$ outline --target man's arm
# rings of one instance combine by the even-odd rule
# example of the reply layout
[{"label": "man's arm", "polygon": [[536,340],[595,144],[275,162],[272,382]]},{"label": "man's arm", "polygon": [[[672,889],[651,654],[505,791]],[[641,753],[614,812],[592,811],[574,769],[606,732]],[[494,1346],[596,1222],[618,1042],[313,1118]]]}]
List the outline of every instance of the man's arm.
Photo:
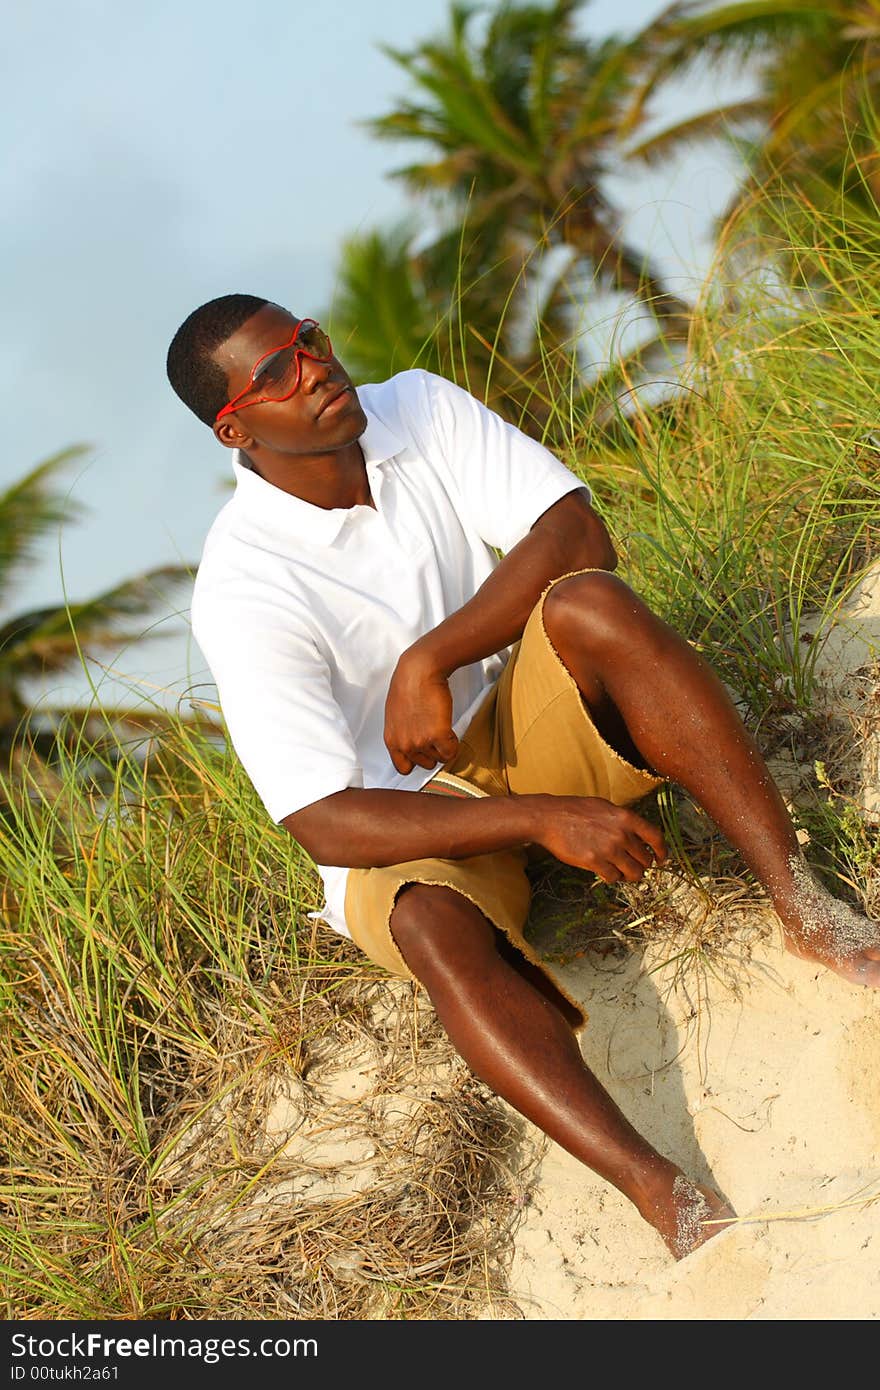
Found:
[{"label": "man's arm", "polygon": [[538,843],[559,860],[593,872],[606,881],[638,881],[653,861],[663,862],[667,853],[661,832],[636,813],[600,798],[542,795],[496,796],[468,799],[397,790],[347,788],[285,817],[282,823],[318,864],[371,868],[428,857],[455,859]]},{"label": "man's arm", "polygon": [[386,702],[384,738],[394,765],[400,773],[409,773],[415,764],[429,769],[454,757],[459,742],[452,731],[452,701],[447,679],[457,669],[493,654],[520,638],[527,619],[547,584],[561,575],[586,568],[615,569],[618,559],[604,524],[580,492],[570,492],[542,514],[525,537],[509,551],[471,600],[402,653],[391,681]]},{"label": "man's arm", "polygon": [[[317,863],[356,867],[376,867],[428,857],[455,859],[537,843],[559,860],[592,871],[605,881],[639,881],[652,862],[664,862],[667,853],[662,833],[637,813],[599,798],[532,795],[462,799],[396,790],[347,788],[286,817],[282,823]],[[403,653],[393,680],[388,704],[401,703],[404,718],[417,706],[427,720],[445,719],[445,728],[430,741],[444,761],[454,754],[457,743],[451,729],[451,703],[446,677],[455,669],[492,653],[518,638],[537,599],[551,579],[575,569],[616,567],[616,556],[605,527],[580,494],[568,494],[548,510],[497,567],[471,601]],[[415,747],[416,758],[394,758],[400,771],[409,771],[414,761],[432,767],[439,758]]]},{"label": "man's arm", "polygon": [[[537,843],[561,861],[595,872],[604,881],[638,881],[652,862],[664,862],[667,853],[662,833],[637,813],[599,798],[540,795],[462,799],[396,790],[347,788],[286,817],[282,823],[317,863],[357,867],[376,867],[428,857],[455,859]],[[424,767],[453,756],[457,743],[451,729],[451,701],[446,678],[453,670],[497,651],[519,637],[538,597],[553,578],[579,568],[615,568],[616,556],[605,527],[580,494],[568,494],[548,510],[498,566],[471,601],[402,654],[389,695],[392,730],[398,700],[406,720],[416,707],[426,720],[445,721],[445,726],[410,760],[399,752],[394,764],[408,772],[416,760]]]}]

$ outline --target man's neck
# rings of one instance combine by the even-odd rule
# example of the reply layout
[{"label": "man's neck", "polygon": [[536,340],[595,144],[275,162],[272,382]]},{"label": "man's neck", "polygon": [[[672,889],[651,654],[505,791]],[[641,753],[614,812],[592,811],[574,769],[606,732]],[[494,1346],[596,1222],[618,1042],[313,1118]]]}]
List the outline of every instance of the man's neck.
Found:
[{"label": "man's neck", "polygon": [[367,477],[364,457],[360,444],[356,441],[345,449],[324,455],[310,456],[281,454],[261,448],[244,455],[253,470],[266,481],[281,490],[323,509],[349,508],[358,505],[374,506]]}]

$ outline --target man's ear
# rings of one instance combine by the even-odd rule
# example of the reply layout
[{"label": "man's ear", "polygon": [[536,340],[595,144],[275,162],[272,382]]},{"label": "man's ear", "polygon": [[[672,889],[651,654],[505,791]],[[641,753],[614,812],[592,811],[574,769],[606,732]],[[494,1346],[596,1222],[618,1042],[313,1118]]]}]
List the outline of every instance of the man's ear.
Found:
[{"label": "man's ear", "polygon": [[254,442],[253,438],[242,431],[235,415],[225,416],[221,421],[215,423],[212,428],[216,438],[224,447],[246,451]]}]

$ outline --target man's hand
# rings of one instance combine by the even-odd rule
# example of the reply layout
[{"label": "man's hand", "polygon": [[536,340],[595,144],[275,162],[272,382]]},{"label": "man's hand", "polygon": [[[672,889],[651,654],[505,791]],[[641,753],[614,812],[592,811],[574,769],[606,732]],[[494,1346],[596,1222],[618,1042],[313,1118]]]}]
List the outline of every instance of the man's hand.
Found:
[{"label": "man's hand", "polygon": [[668,858],[665,842],[659,829],[630,809],[617,806],[603,798],[548,796],[537,798],[542,804],[538,809],[537,842],[560,861],[594,872],[606,882],[638,882],[653,862],[662,863]]},{"label": "man's hand", "polygon": [[452,729],[453,702],[447,678],[416,646],[406,650],[399,659],[391,681],[385,707],[384,740],[396,770],[405,775],[416,765],[429,769],[449,761],[458,750],[458,740]]}]

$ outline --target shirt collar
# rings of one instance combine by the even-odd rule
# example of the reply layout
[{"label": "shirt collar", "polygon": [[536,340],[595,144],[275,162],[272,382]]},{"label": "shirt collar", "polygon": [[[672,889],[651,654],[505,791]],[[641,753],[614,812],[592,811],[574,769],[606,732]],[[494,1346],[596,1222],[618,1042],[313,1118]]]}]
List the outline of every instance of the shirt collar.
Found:
[{"label": "shirt collar", "polygon": [[[232,464],[236,485],[234,499],[237,507],[263,526],[320,545],[331,545],[353,512],[354,508],[321,508],[289,493],[266,481],[249,466],[240,450],[233,450]],[[390,429],[364,407],[368,425],[359,439],[368,473],[387,462],[403,449],[403,443]],[[371,489],[375,497],[375,487],[371,477]]]}]

